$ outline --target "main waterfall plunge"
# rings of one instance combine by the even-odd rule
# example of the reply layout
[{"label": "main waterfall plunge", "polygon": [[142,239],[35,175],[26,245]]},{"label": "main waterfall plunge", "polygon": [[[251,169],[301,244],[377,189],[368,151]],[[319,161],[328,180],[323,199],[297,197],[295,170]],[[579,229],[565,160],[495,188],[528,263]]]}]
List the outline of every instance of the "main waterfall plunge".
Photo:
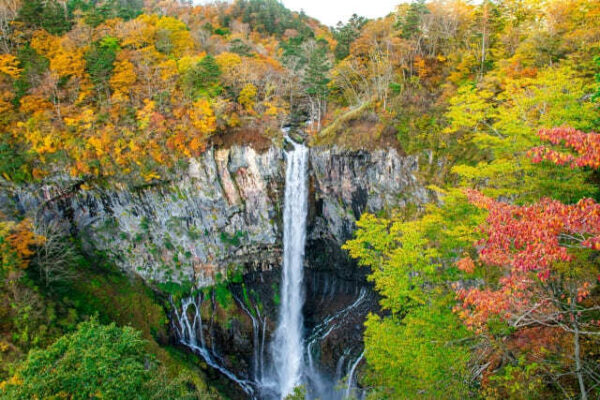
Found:
[{"label": "main waterfall plunge", "polygon": [[287,158],[284,215],[284,256],[281,289],[281,303],[278,326],[275,332],[275,339],[272,344],[272,352],[279,392],[283,398],[291,393],[295,387],[301,384],[302,380],[303,355],[304,349],[302,336],[303,326],[302,310],[303,302],[303,264],[306,239],[306,222],[308,206],[308,147],[293,143],[294,149],[287,153]]},{"label": "main waterfall plunge", "polygon": [[[354,375],[363,357],[360,342],[346,345],[336,362],[335,371],[323,372],[319,361],[320,353],[319,346],[336,329],[343,327],[346,321],[356,327],[351,317],[360,310],[360,315],[367,315],[369,299],[374,300],[370,290],[356,286],[343,289],[343,295],[350,300],[336,311],[324,316],[304,334],[303,306],[305,301],[304,262],[306,240],[308,205],[308,172],[309,148],[291,141],[292,148],[285,153],[287,158],[283,220],[283,260],[277,317],[269,318],[261,300],[249,296],[245,289],[237,293],[232,289],[232,296],[236,304],[252,322],[252,361],[241,377],[235,370],[236,366],[228,362],[215,344],[214,329],[214,317],[216,306],[214,292],[209,300],[206,291],[197,290],[192,296],[183,299],[179,305],[173,303],[175,331],[181,343],[203,358],[207,365],[238,385],[249,398],[269,400],[283,399],[294,391],[295,386],[303,385],[307,390],[307,399],[342,399],[362,395],[356,390]],[[321,291],[323,295],[319,302],[331,303],[335,294],[340,295],[340,283],[325,281]],[[269,321],[277,323],[269,345],[268,332]],[[202,324],[203,309],[210,314],[210,320]],[[310,288],[313,294],[320,283],[312,278],[313,284]],[[203,307],[203,301],[211,303]],[[347,375],[346,382],[341,380]],[[314,302],[316,298],[308,298]]]}]

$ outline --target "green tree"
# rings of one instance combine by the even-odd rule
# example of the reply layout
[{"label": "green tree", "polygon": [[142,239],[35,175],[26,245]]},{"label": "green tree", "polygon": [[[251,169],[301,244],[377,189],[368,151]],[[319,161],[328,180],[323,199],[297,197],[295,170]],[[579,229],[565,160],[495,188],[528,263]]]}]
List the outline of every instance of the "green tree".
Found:
[{"label": "green tree", "polygon": [[328,86],[329,80],[328,75],[330,68],[327,52],[327,44],[324,40],[308,47],[306,57],[307,61],[304,76],[303,83],[311,105],[311,116],[312,120],[316,121],[317,125],[316,129],[320,130],[321,119],[326,107],[326,98],[328,94]]},{"label": "green tree", "polygon": [[294,13],[288,9],[280,2],[276,0],[240,0],[235,2],[232,17],[240,17],[244,23],[249,23],[253,28],[259,32],[279,36],[283,35],[286,30],[292,29],[298,32],[303,39],[309,38],[314,36],[312,29],[307,25],[306,20],[308,19],[304,13]]},{"label": "green tree", "polygon": [[18,183],[22,183],[31,180],[31,173],[29,165],[31,159],[26,152],[10,143],[9,141],[4,138],[0,139],[0,176],[13,182]]},{"label": "green tree", "polygon": [[231,47],[229,48],[230,52],[235,53],[241,56],[251,57],[253,55],[252,48],[252,47],[245,43],[245,42],[238,38],[232,40],[229,45]]},{"label": "green tree", "polygon": [[14,376],[5,383],[1,396],[6,399],[60,398],[83,399],[99,398],[116,399],[151,399],[156,397],[173,399],[190,398],[191,394],[182,383],[178,382],[179,387],[170,387],[161,376],[164,372],[153,358],[145,350],[146,343],[141,337],[141,333],[129,327],[121,328],[112,324],[107,326],[101,325],[92,320],[79,325],[76,332],[62,337],[46,349],[31,351],[27,359],[18,367]]},{"label": "green tree", "polygon": [[334,52],[335,59],[339,61],[347,57],[350,53],[350,46],[359,36],[363,26],[369,21],[364,17],[353,14],[346,24],[344,24],[340,21],[335,28],[332,29],[333,35],[337,42]]},{"label": "green tree", "polygon": [[586,131],[594,130],[597,113],[594,103],[589,100],[592,89],[589,80],[582,77],[569,66],[559,65],[541,70],[533,77],[506,79],[503,91],[496,93],[484,88],[475,88],[470,84],[460,88],[455,96],[449,100],[450,106],[446,115],[449,123],[446,133],[451,135],[457,146],[450,150],[458,161],[452,169],[460,178],[460,185],[480,188],[491,197],[510,196],[521,201],[536,200],[543,196],[549,196],[567,202],[594,194],[598,190],[587,182],[590,173],[582,173],[554,165],[535,166],[527,155],[531,148],[539,145],[540,141],[536,133],[539,129],[560,126],[569,126]]},{"label": "green tree", "polygon": [[385,316],[370,315],[365,325],[365,351],[368,367],[365,379],[368,386],[377,388],[372,394],[372,398],[443,398],[456,399],[465,398],[472,389],[467,383],[469,358],[468,333],[451,309],[455,301],[451,283],[459,279],[460,273],[453,264],[461,248],[466,247],[477,238],[476,226],[483,220],[483,213],[468,203],[466,197],[457,190],[444,194],[444,207],[430,206],[421,218],[407,222],[398,217],[387,219],[364,214],[358,222],[355,237],[344,245],[353,258],[357,258],[360,265],[370,267],[369,280],[374,282],[375,288],[382,297],[380,301]]},{"label": "green tree", "polygon": [[384,398],[401,399],[468,399],[469,389],[465,379],[468,375],[467,366],[470,354],[468,347],[463,344],[469,334],[458,317],[452,313],[453,296],[436,297],[440,293],[432,292],[433,298],[425,305],[414,309],[403,318],[396,315],[384,318],[371,315],[365,324],[366,330],[364,338],[369,369],[365,378],[365,385],[376,388],[369,398],[376,399]]},{"label": "green tree", "polygon": [[[597,84],[596,90],[595,91],[592,97],[592,100],[597,102],[600,98],[600,72],[595,73],[595,80]],[[598,69],[600,69],[600,56],[594,57],[594,61]]]},{"label": "green tree", "polygon": [[424,15],[428,14],[429,12],[424,0],[418,0],[412,2],[404,15],[400,16],[397,22],[397,28],[401,31],[400,34],[402,38],[407,39],[413,38],[421,33],[421,23]]},{"label": "green tree", "polygon": [[13,104],[18,105],[21,97],[25,95],[30,88],[42,81],[44,72],[48,70],[49,63],[48,59],[39,54],[27,44],[19,49],[17,54],[20,66],[23,70],[20,77],[14,82],[15,97],[13,100]]},{"label": "green tree", "polygon": [[90,75],[92,82],[93,82],[98,93],[104,94],[107,99],[110,95],[109,90],[109,81],[112,73],[117,52],[120,48],[118,43],[118,39],[110,36],[106,36],[96,43],[93,46],[85,55],[86,65],[86,69]]},{"label": "green tree", "polygon": [[108,19],[115,18],[121,18],[125,20],[133,19],[142,13],[143,9],[143,0],[106,0],[101,2],[84,0],[72,0],[68,3],[70,11],[81,10],[83,13],[85,23],[95,28]]},{"label": "green tree", "polygon": [[290,69],[294,71],[298,71],[302,69],[305,65],[307,61],[305,52],[303,48],[302,49],[303,39],[300,37],[293,37],[288,40],[281,43],[280,46],[283,50],[282,57],[283,63]]},{"label": "green tree", "polygon": [[296,386],[293,391],[292,393],[287,396],[286,396],[284,400],[304,400],[306,397],[306,390],[304,386]]},{"label": "green tree", "polygon": [[221,75],[221,70],[215,59],[212,55],[207,55],[193,67],[189,69],[183,77],[183,84],[186,94],[193,99],[205,96],[213,97],[219,94],[222,90],[219,79]]},{"label": "green tree", "polygon": [[40,27],[53,34],[60,35],[70,30],[72,24],[70,18],[70,14],[67,7],[54,0],[45,1],[43,0],[29,0],[24,2],[18,14],[18,20],[22,22],[27,26],[31,28],[36,28]]}]

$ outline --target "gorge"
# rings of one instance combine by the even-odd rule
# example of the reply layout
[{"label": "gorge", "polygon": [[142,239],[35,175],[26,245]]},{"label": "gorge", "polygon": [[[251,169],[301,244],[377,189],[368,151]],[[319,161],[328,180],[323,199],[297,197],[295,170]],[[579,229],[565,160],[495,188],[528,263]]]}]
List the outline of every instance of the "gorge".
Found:
[{"label": "gorge", "polygon": [[[409,201],[422,204],[428,200],[428,192],[417,182],[418,159],[401,155],[394,149],[353,151],[334,147],[323,148],[287,143],[261,152],[249,147],[213,148],[199,158],[190,160],[190,168],[164,185],[136,189],[108,190],[101,187],[77,192],[65,198],[56,195],[57,188],[46,187],[20,191],[16,202],[21,208],[43,204],[44,218],[62,221],[65,229],[80,237],[85,246],[102,250],[126,272],[142,276],[146,281],[171,298],[173,337],[204,360],[217,380],[223,377],[238,384],[230,390],[232,397],[279,398],[301,382],[313,398],[343,398],[354,390],[353,375],[360,366],[362,323],[367,313],[377,309],[377,297],[361,271],[340,247],[351,236],[355,222],[364,211],[379,212],[394,207],[402,207]],[[342,389],[335,389],[340,381],[345,382]]]}]

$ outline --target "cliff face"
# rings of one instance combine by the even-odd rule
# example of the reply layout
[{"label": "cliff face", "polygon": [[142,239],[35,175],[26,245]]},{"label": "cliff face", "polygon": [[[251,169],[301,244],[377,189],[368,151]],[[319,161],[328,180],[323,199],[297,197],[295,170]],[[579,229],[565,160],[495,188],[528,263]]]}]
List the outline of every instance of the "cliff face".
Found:
[{"label": "cliff face", "polygon": [[[187,171],[166,184],[131,191],[98,189],[77,192],[74,196],[49,203],[44,212],[48,218],[59,218],[70,223],[69,228],[91,247],[106,253],[125,271],[138,274],[148,280],[159,282],[194,282],[200,286],[212,285],[219,274],[226,274],[227,269],[236,269],[245,272],[266,270],[279,266],[282,249],[281,211],[283,207],[285,164],[285,151],[275,146],[260,154],[250,147],[233,147],[229,149],[209,150],[197,159],[191,160]],[[416,157],[401,157],[394,149],[373,151],[348,151],[337,148],[312,148],[310,156],[310,184],[309,247],[336,253],[342,243],[351,236],[355,222],[363,211],[376,212],[389,207],[402,206],[408,199],[423,204],[427,199],[426,191],[417,182],[415,175],[418,165]],[[43,191],[36,196],[23,192],[17,201],[26,208],[51,196]],[[319,254],[308,254],[308,265],[319,263]]]},{"label": "cliff face", "polygon": [[[198,325],[198,336],[205,338],[207,354],[241,379],[257,382],[262,376],[256,365],[268,365],[268,344],[277,321],[282,247],[282,217],[285,182],[285,150],[274,146],[261,154],[250,147],[210,150],[190,162],[186,170],[166,183],[134,190],[101,189],[77,190],[65,196],[58,196],[54,188],[36,188],[19,192],[15,199],[0,198],[0,209],[14,202],[23,210],[40,210],[44,217],[60,222],[88,248],[103,252],[125,272],[138,274],[152,283],[176,282],[204,287],[220,284],[204,292],[198,316],[205,321]],[[418,159],[401,156],[393,149],[370,151],[351,151],[335,148],[311,148],[309,171],[310,182],[308,227],[305,263],[305,298],[304,314],[308,359],[326,376],[337,381],[345,375],[362,351],[363,322],[367,313],[377,310],[377,296],[364,278],[365,271],[357,266],[340,247],[352,235],[356,221],[364,211],[375,213],[393,207],[402,207],[409,202],[421,204],[429,200],[427,192],[417,181]],[[177,321],[187,311],[175,312],[181,305],[173,304],[174,340],[178,340]],[[237,277],[224,284],[219,277]],[[244,398],[244,394],[233,392],[234,397]],[[222,296],[224,286],[229,294]]]},{"label": "cliff face", "polygon": [[350,237],[355,227],[355,222],[364,211],[374,213],[392,207],[402,207],[409,201],[424,203],[427,199],[427,192],[418,184],[415,174],[418,169],[418,161],[416,157],[400,157],[395,149],[369,151],[346,151],[336,148],[332,149],[315,149],[311,154],[311,179],[314,186],[314,198],[316,205],[314,217],[309,221],[312,225],[311,238],[327,236],[342,244]]},{"label": "cliff face", "polygon": [[346,252],[341,250],[341,245],[352,236],[356,222],[364,212],[375,213],[392,208],[403,207],[409,202],[423,205],[428,199],[427,191],[417,182],[418,160],[415,156],[401,157],[395,149],[369,151],[349,151],[336,148],[329,149],[325,148],[312,150],[310,172],[312,188],[312,205],[309,219],[306,257],[309,265],[334,272],[337,276],[348,279],[361,272],[351,266],[355,264],[348,258]]}]

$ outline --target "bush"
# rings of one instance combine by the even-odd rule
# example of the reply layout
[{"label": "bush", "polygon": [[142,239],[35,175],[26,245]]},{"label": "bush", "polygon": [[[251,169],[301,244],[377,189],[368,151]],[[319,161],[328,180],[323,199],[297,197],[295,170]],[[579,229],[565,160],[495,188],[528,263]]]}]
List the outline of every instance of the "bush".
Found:
[{"label": "bush", "polygon": [[151,378],[151,369],[156,368],[151,364],[145,364],[150,360],[144,350],[144,342],[141,338],[140,333],[131,328],[119,328],[113,324],[104,326],[92,321],[80,324],[76,332],[62,337],[46,349],[31,351],[26,361],[21,364],[5,389],[6,398],[10,399],[63,397],[77,399],[86,399],[98,397],[113,398],[140,398],[143,387]]},{"label": "bush", "polygon": [[1,385],[0,397],[7,399],[59,398],[80,399],[100,398],[107,399],[150,399],[160,392],[160,399],[169,398],[177,399],[194,397],[180,380],[174,380],[178,387],[165,386],[164,373],[152,356],[145,351],[146,342],[141,337],[141,333],[129,327],[121,328],[114,325],[101,325],[93,320],[79,325],[76,332],[63,336],[46,349],[31,351],[28,357],[18,368],[14,376]]}]

